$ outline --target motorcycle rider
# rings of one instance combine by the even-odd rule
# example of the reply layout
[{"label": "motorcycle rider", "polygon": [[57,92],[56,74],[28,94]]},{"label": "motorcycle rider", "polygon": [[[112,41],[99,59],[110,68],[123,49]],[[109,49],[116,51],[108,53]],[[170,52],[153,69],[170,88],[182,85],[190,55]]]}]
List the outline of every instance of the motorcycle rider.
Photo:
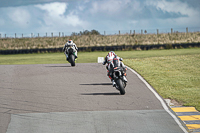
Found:
[{"label": "motorcycle rider", "polygon": [[[107,75],[111,80],[114,88],[116,85],[116,84],[113,78],[112,71],[111,71],[114,66],[113,61],[114,57],[115,58],[119,61],[120,66],[125,70],[123,71],[127,70],[127,69],[122,61],[123,59],[119,57],[112,51],[110,51],[107,56],[106,56],[104,61],[103,64],[104,66],[107,62],[106,68],[108,73],[107,74]],[[124,73],[123,79],[126,83],[127,82],[126,75],[126,73]]]},{"label": "motorcycle rider", "polygon": [[78,49],[75,43],[73,43],[73,40],[69,39],[65,45],[64,44],[63,51],[66,51],[64,53],[66,56],[66,60],[68,60],[68,47],[72,46],[73,47],[74,47],[76,51],[75,52],[75,58],[79,58],[77,56],[77,51]]}]

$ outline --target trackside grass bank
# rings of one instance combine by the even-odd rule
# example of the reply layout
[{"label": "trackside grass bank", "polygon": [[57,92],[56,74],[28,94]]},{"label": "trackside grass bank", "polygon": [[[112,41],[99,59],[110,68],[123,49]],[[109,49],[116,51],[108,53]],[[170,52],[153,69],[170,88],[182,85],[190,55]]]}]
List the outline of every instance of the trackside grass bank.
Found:
[{"label": "trackside grass bank", "polygon": [[[185,106],[194,106],[200,112],[200,48],[196,48],[194,49],[181,49],[161,50],[139,51],[115,51],[118,55],[124,59],[124,63],[128,66],[135,70],[144,77],[145,80],[154,87],[159,94],[164,98],[168,98],[173,99]],[[62,53],[46,53],[42,54],[28,54],[6,55],[0,55],[0,65],[21,64],[50,64],[67,63],[65,59],[65,55]],[[78,59],[75,63],[93,63],[97,62],[97,57],[105,57],[108,52],[78,52]]]},{"label": "trackside grass bank", "polygon": [[154,57],[150,57],[131,59],[125,59],[124,62],[126,65],[132,68],[145,78],[146,81],[153,86],[158,93],[164,98],[174,99],[184,106],[191,106],[195,107],[199,112],[200,110],[200,52],[199,54],[187,55],[174,55],[170,56]]}]

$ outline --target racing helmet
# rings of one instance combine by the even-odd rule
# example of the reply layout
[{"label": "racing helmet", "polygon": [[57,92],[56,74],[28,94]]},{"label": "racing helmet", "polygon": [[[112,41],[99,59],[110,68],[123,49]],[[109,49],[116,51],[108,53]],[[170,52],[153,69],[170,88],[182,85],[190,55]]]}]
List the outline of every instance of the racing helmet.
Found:
[{"label": "racing helmet", "polygon": [[114,51],[109,51],[111,52],[115,55],[116,55]]},{"label": "racing helmet", "polygon": [[112,62],[114,57],[115,57],[115,53],[112,51],[110,51],[107,56],[107,62],[110,63]]},{"label": "racing helmet", "polygon": [[69,39],[68,43],[73,44],[73,40]]}]

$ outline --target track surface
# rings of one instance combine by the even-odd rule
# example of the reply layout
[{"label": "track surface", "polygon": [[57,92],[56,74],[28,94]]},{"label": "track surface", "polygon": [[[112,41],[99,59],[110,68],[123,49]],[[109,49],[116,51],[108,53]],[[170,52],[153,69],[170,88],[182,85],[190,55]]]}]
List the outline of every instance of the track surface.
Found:
[{"label": "track surface", "polygon": [[127,72],[127,76],[128,82],[125,95],[120,95],[116,89],[112,87],[110,80],[106,75],[106,69],[102,64],[92,63],[81,63],[76,65],[76,67],[71,67],[70,64],[50,64],[28,65],[0,65],[0,133],[13,133],[11,132],[19,133],[40,133],[47,132],[51,133],[82,132],[109,132],[113,133],[120,132],[152,132],[181,133],[183,132],[174,120],[163,108],[160,102],[139,78],[129,70]]}]

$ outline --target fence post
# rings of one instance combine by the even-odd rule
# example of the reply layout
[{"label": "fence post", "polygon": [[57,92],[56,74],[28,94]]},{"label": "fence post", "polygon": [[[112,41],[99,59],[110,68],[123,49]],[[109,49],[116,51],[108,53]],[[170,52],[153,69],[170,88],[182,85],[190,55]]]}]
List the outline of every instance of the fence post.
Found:
[{"label": "fence post", "polygon": [[38,36],[39,38],[39,34],[38,32]]},{"label": "fence post", "polygon": [[106,35],[106,32],[104,30],[104,35]]},{"label": "fence post", "polygon": [[64,32],[62,32],[62,36],[64,37]]},{"label": "fence post", "polygon": [[23,39],[23,35],[22,33],[22,37]]},{"label": "fence post", "polygon": [[47,31],[46,33],[46,38],[47,36]]},{"label": "fence post", "polygon": [[119,31],[119,36],[120,34],[120,29]]},{"label": "fence post", "polygon": [[52,39],[54,43],[53,33],[52,31],[51,35],[52,33]]},{"label": "fence post", "polygon": [[5,33],[5,37],[6,39],[6,35]]},{"label": "fence post", "polygon": [[159,35],[159,29],[157,29],[157,35]]},{"label": "fence post", "polygon": [[15,39],[16,37],[16,32],[15,34]]},{"label": "fence post", "polygon": [[171,34],[173,34],[173,28],[171,28]]},{"label": "fence post", "polygon": [[132,30],[130,30],[130,36],[132,34]]},{"label": "fence post", "polygon": [[134,31],[134,36],[135,34],[135,29]]},{"label": "fence post", "polygon": [[59,33],[59,38],[60,36],[60,31]]},{"label": "fence post", "polygon": [[1,35],[0,33],[0,37],[1,39]]},{"label": "fence post", "polygon": [[143,30],[141,30],[141,34],[143,34]]},{"label": "fence post", "polygon": [[186,27],[186,33],[188,33],[188,27]]}]

